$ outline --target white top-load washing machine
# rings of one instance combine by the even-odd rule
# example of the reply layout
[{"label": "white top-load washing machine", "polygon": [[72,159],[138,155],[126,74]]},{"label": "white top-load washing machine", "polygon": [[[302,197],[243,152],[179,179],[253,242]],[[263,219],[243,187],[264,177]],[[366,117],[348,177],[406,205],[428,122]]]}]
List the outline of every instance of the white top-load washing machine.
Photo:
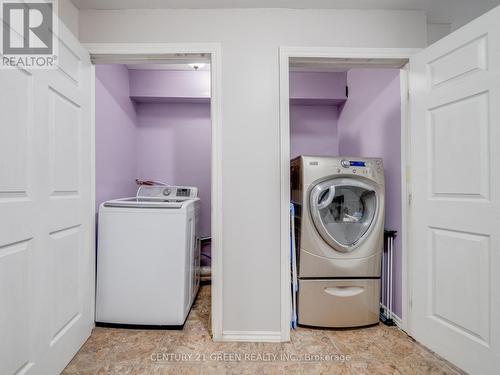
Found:
[{"label": "white top-load washing machine", "polygon": [[197,197],[197,188],[173,186],[140,186],[136,197],[113,200],[102,203],[99,209],[97,263],[96,320],[98,325],[110,325],[183,326],[199,288],[200,274],[200,250],[199,221],[200,201]]},{"label": "white top-load washing machine", "polygon": [[295,209],[295,226],[296,230],[299,286],[298,301],[298,323],[305,325],[331,327],[350,327],[367,325],[377,323],[379,319],[380,282],[385,210],[384,172],[382,159],[376,158],[301,156],[291,161],[291,194]]}]

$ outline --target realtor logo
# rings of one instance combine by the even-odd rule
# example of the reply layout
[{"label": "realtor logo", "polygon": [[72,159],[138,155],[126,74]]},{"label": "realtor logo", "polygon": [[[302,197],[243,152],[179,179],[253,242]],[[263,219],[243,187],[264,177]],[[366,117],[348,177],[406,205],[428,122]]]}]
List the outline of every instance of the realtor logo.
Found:
[{"label": "realtor logo", "polygon": [[9,68],[25,68],[29,69],[38,68],[55,68],[57,39],[55,37],[56,28],[58,19],[55,13],[57,6],[57,0],[32,0],[28,1],[16,0],[1,0],[2,38],[2,67]]}]

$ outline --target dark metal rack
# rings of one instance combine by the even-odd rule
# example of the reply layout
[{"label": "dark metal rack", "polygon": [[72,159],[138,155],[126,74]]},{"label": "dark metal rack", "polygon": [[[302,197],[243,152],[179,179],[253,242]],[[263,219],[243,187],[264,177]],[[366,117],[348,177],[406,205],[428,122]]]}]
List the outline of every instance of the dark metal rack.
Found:
[{"label": "dark metal rack", "polygon": [[385,302],[383,299],[380,308],[380,321],[386,325],[391,326],[395,325],[393,310],[393,264],[394,242],[398,231],[386,229],[384,232],[384,250],[382,260],[382,286],[381,290],[384,292],[385,298]]}]

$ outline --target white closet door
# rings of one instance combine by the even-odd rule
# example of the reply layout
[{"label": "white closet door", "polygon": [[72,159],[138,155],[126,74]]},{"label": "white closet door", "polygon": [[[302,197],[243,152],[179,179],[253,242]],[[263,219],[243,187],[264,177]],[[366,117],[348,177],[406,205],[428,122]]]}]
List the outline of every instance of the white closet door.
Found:
[{"label": "white closet door", "polygon": [[0,125],[0,374],[57,374],[65,367],[90,334],[94,320],[94,238],[91,170],[93,161],[92,153],[91,106],[91,68],[88,53],[61,23],[60,28],[58,70],[0,70],[0,111],[2,118]]},{"label": "white closet door", "polygon": [[410,270],[413,290],[410,315],[411,332],[417,340],[471,374],[498,374],[500,367],[500,8],[496,8],[417,54],[410,62],[412,161],[412,188],[413,192]]}]

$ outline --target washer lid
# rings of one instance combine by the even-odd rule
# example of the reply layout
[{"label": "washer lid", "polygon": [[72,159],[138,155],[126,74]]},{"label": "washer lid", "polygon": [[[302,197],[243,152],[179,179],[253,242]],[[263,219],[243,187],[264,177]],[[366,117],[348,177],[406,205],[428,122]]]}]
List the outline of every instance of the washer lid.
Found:
[{"label": "washer lid", "polygon": [[312,218],[317,231],[326,242],[338,251],[347,252],[353,250],[370,228],[378,208],[378,198],[374,187],[371,183],[364,180],[351,178],[333,178],[317,184],[311,189],[309,205]]},{"label": "washer lid", "polygon": [[158,198],[136,197],[132,197],[130,198],[126,198],[113,200],[105,202],[104,205],[106,207],[117,207],[140,208],[163,208],[180,209],[189,200],[164,199]]}]

